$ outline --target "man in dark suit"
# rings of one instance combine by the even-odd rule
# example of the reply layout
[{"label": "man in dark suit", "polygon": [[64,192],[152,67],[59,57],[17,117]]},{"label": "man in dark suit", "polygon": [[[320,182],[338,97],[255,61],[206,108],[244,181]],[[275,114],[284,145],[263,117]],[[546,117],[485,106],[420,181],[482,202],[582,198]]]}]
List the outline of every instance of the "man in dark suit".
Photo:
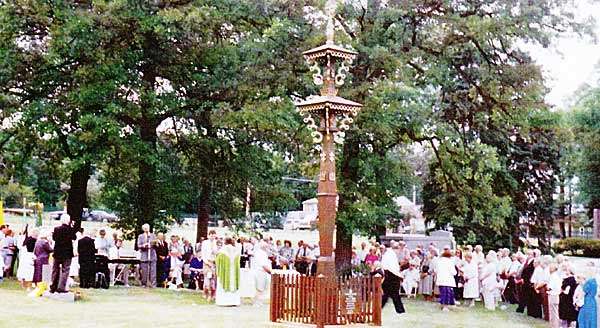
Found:
[{"label": "man in dark suit", "polygon": [[80,282],[80,288],[89,288],[94,286],[95,282],[95,257],[96,251],[94,239],[91,238],[87,232],[84,237],[79,240],[77,248],[78,250],[78,257],[80,268],[79,272]]},{"label": "man in dark suit", "polygon": [[76,230],[72,225],[70,216],[67,214],[62,214],[61,219],[62,225],[55,228],[53,232],[53,239],[55,243],[54,252],[54,260],[52,274],[52,282],[50,288],[51,293],[57,292],[62,293],[66,293],[66,285],[69,274],[70,267],[73,256],[73,242],[76,238]]},{"label": "man in dark suit", "polygon": [[164,233],[158,233],[157,236],[156,252],[157,260],[156,264],[157,268],[156,267],[157,286],[164,287],[164,283],[168,277],[168,272],[165,272],[165,262],[168,256],[169,252],[169,248],[167,242],[165,242]]}]

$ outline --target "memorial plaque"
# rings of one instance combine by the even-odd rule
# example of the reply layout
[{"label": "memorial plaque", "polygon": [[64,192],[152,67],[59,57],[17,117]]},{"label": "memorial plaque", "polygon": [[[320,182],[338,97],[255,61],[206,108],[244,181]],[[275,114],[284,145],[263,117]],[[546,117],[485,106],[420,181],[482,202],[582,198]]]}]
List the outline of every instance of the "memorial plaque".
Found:
[{"label": "memorial plaque", "polygon": [[345,295],[346,310],[346,314],[353,314],[355,310],[356,306],[356,300],[357,302],[356,295],[357,295],[352,289],[349,289],[349,290]]}]

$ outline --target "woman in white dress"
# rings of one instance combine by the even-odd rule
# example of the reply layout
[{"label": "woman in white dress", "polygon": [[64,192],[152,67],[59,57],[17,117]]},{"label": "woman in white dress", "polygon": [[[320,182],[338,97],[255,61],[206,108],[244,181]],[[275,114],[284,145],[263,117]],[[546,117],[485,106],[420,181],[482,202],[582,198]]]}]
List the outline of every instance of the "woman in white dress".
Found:
[{"label": "woman in white dress", "polygon": [[32,285],[34,270],[34,264],[35,256],[33,252],[38,235],[39,231],[35,229],[31,231],[31,235],[28,235],[26,229],[24,234],[18,238],[17,245],[19,252],[19,263],[17,273],[17,278],[21,283],[23,287],[30,291]]},{"label": "woman in white dress", "polygon": [[170,280],[169,284],[170,288],[174,289],[183,287],[183,279],[182,277],[184,260],[183,257],[184,250],[183,249],[183,245],[180,244],[180,240],[179,236],[172,235],[171,238],[171,243],[169,246],[170,268]]},{"label": "woman in white dress", "polygon": [[418,268],[418,261],[409,261],[409,268],[401,272],[400,272],[402,280],[402,287],[407,295],[413,295],[413,290],[418,288],[420,277],[420,272]]},{"label": "woman in white dress", "polygon": [[[74,282],[73,278],[78,277],[79,277],[79,272],[80,268],[78,256],[78,241],[85,236],[83,234],[81,231],[77,231],[76,234],[76,238],[73,242],[74,257],[72,258],[71,265],[69,271],[69,277],[73,277],[69,280],[69,284],[72,284]],[[93,234],[89,236],[93,238]]]},{"label": "woman in white dress", "polygon": [[496,256],[495,252],[490,252],[486,257],[486,263],[483,267],[481,271],[481,284],[482,292],[486,309],[491,310],[495,310],[496,304],[496,295],[498,287],[497,273]]},{"label": "woman in white dress", "polygon": [[217,280],[216,301],[216,305],[221,306],[238,306],[241,304],[240,289],[240,253],[236,247],[233,239],[228,237],[224,240],[224,245],[219,251],[215,259]]},{"label": "woman in white dress", "polygon": [[469,307],[473,307],[475,304],[475,299],[479,298],[480,293],[479,288],[479,277],[478,262],[474,261],[471,253],[467,253],[464,255],[465,263],[462,269],[465,282],[464,285],[463,298],[467,300],[470,298]]},{"label": "woman in white dress", "polygon": [[452,255],[449,245],[444,250],[434,266],[435,270],[436,278],[435,282],[439,289],[440,295],[440,302],[442,311],[446,312],[449,311],[449,306],[455,306],[455,300],[454,289],[456,286],[456,282],[454,277],[457,273],[456,267],[453,258],[452,260]]}]

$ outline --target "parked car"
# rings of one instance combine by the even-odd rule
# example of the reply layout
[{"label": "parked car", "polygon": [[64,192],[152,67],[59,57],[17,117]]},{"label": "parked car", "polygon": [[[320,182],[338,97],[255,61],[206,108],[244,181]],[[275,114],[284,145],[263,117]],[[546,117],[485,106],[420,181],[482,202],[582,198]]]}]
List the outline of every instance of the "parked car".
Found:
[{"label": "parked car", "polygon": [[[60,219],[63,214],[67,214],[67,212],[63,210],[64,211],[56,211],[48,212],[48,215],[51,219],[56,220],[60,220]],[[85,220],[89,221],[90,219],[90,213],[88,209],[86,208],[84,208],[82,214],[82,219]]]},{"label": "parked car", "polygon": [[89,217],[86,219],[89,221],[108,222],[110,223],[118,221],[118,216],[114,214],[101,210],[94,210],[89,213]]}]

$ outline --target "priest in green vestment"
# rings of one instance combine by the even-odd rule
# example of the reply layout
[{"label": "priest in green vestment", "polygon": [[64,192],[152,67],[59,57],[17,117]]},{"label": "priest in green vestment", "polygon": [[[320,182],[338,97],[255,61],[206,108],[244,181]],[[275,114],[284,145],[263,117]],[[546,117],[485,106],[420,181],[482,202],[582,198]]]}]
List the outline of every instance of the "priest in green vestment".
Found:
[{"label": "priest in green vestment", "polygon": [[223,306],[239,306],[241,302],[240,297],[240,254],[233,239],[229,237],[225,239],[224,245],[218,253],[215,259],[217,280],[216,301],[216,305]]}]

